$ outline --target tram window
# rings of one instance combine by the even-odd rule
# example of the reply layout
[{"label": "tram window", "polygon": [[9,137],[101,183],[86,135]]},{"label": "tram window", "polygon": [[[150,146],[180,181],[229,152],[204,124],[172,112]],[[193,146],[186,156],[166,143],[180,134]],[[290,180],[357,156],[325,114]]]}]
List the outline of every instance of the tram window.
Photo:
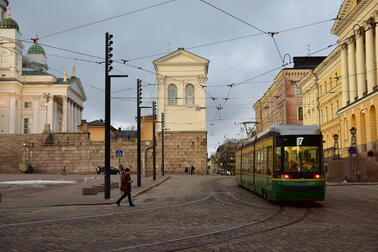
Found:
[{"label": "tram window", "polygon": [[271,175],[272,167],[272,147],[268,147],[267,150],[267,174],[270,175]]},{"label": "tram window", "polygon": [[285,163],[284,168],[285,172],[320,172],[319,157],[319,148],[316,146],[285,146]]},{"label": "tram window", "polygon": [[276,156],[275,169],[275,173],[280,173],[281,169],[282,159],[281,151],[281,147],[279,145],[276,149]]},{"label": "tram window", "polygon": [[267,174],[267,148],[265,148],[263,149],[263,153],[262,168],[262,172],[263,174]]}]

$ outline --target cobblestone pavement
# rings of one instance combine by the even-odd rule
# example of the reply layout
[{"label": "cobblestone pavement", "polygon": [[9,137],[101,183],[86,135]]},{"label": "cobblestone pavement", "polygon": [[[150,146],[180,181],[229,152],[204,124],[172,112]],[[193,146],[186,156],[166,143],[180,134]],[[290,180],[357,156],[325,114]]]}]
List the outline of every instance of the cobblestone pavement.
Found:
[{"label": "cobblestone pavement", "polygon": [[[162,184],[134,198],[136,207],[129,207],[126,201],[119,208],[115,205],[90,205],[86,206],[70,205],[52,207],[45,204],[46,199],[39,199],[37,195],[52,195],[43,191],[35,192],[32,205],[17,203],[19,199],[28,195],[12,194],[15,198],[11,203],[7,201],[0,203],[0,251],[378,251],[378,185],[328,186],[325,202],[294,204],[279,204],[266,202],[258,196],[237,186],[234,177],[174,175]],[[69,187],[61,186],[61,192],[69,191]],[[13,191],[9,187],[6,192]]]}]

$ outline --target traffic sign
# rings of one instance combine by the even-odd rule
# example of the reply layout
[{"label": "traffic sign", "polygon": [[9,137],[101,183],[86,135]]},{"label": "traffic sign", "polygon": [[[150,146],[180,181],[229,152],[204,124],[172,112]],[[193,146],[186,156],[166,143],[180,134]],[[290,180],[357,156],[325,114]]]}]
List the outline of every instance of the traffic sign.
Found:
[{"label": "traffic sign", "polygon": [[122,157],[123,155],[123,151],[121,150],[116,150],[116,157]]},{"label": "traffic sign", "polygon": [[350,146],[348,149],[349,154],[353,155],[356,154],[357,150],[356,149],[354,146]]}]

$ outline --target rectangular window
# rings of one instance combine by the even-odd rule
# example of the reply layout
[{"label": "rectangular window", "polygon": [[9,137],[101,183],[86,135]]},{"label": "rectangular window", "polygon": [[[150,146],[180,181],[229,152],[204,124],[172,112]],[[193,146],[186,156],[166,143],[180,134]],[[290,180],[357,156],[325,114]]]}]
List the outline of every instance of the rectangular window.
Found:
[{"label": "rectangular window", "polygon": [[333,108],[333,104],[330,104],[331,112],[331,117],[330,115],[332,121],[334,114]]},{"label": "rectangular window", "polygon": [[277,145],[276,150],[275,165],[275,169],[274,173],[277,174],[279,174],[281,170],[282,161],[281,150],[281,146]]},{"label": "rectangular window", "polygon": [[25,102],[24,104],[24,108],[32,108],[32,102]]},{"label": "rectangular window", "polygon": [[328,122],[328,108],[326,105],[325,110],[325,122]]},{"label": "rectangular window", "polygon": [[273,157],[272,153],[273,153],[272,151],[272,147],[271,146],[267,148],[267,174],[270,175],[271,175],[272,171],[272,164],[273,160],[272,156]]},{"label": "rectangular window", "polygon": [[31,133],[31,119],[29,118],[24,118],[24,134],[28,134]]}]

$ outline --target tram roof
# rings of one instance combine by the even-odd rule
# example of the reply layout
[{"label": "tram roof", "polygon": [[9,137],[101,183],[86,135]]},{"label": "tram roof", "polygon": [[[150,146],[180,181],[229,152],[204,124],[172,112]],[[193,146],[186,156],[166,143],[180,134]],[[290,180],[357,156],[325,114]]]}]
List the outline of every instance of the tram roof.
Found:
[{"label": "tram roof", "polygon": [[251,138],[238,145],[237,149],[239,149],[243,147],[245,147],[252,143],[257,139],[265,138],[266,135],[270,133],[277,133],[280,135],[320,135],[321,133],[320,128],[316,125],[305,125],[307,126],[299,125],[273,125],[268,128],[258,134],[258,135]]},{"label": "tram roof", "polygon": [[275,132],[280,134],[281,135],[317,135],[321,134],[320,132],[320,128],[316,125],[305,125],[307,126],[299,125],[272,125],[257,135],[258,138],[268,133],[269,132]]}]

